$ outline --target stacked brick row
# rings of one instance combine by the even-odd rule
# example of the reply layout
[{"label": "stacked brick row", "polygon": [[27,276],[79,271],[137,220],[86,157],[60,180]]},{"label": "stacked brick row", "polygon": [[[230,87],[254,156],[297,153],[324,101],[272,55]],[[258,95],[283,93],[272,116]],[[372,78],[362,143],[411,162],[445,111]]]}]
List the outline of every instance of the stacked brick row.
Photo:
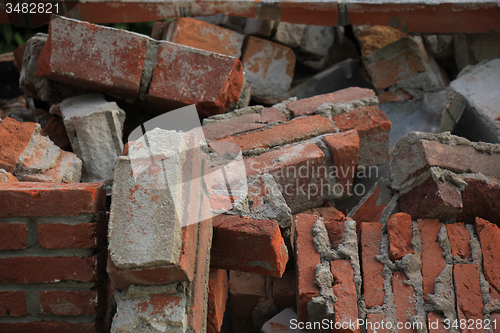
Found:
[{"label": "stacked brick row", "polygon": [[108,299],[108,290],[105,277],[107,217],[105,213],[105,188],[103,183],[71,184],[60,184],[20,182],[2,182],[0,186],[0,232],[0,332],[101,332],[105,330]]}]

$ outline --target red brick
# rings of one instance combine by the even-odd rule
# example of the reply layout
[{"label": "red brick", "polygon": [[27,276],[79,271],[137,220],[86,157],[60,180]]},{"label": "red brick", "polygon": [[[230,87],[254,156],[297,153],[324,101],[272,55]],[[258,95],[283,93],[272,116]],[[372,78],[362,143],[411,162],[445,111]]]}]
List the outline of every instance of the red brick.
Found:
[{"label": "red brick", "polygon": [[345,102],[349,102],[363,98],[368,98],[375,97],[375,93],[373,90],[355,87],[345,89],[327,94],[319,95],[289,103],[287,107],[292,113],[293,117],[303,116],[311,114],[320,106],[325,103],[333,103],[333,104]]},{"label": "red brick", "polygon": [[313,298],[319,295],[319,291],[314,283],[315,279],[315,266],[320,263],[320,256],[313,244],[313,236],[311,232],[314,225],[318,218],[313,215],[296,215],[295,240],[296,244],[295,249],[295,255],[296,261],[295,265],[297,288],[297,312],[298,320],[303,322],[307,320],[308,315],[307,304]]},{"label": "red brick", "polygon": [[404,328],[405,324],[410,322],[410,317],[416,315],[415,306],[416,295],[413,286],[407,285],[403,282],[407,280],[406,273],[398,271],[393,273],[392,280],[392,284],[394,296],[394,301],[396,308],[396,319],[398,323],[402,323],[403,327],[402,329],[398,329],[398,333],[417,332],[415,329],[408,329]]},{"label": "red brick", "polygon": [[[330,263],[333,277],[333,292],[337,299],[335,303],[335,321],[341,325],[349,327],[349,323],[357,322],[358,318],[358,312],[356,290],[354,282],[354,274],[353,269],[349,260],[335,260]],[[338,332],[360,332],[359,328],[355,329],[343,329],[335,330]]]},{"label": "red brick", "polygon": [[246,40],[244,53],[242,59],[245,70],[245,79],[252,84],[251,95],[260,102],[266,104],[276,104],[288,98],[290,86],[294,75],[296,58],[295,54],[291,48],[259,38],[250,35]]},{"label": "red brick", "polygon": [[452,256],[454,257],[458,256],[463,259],[470,259],[471,257],[470,235],[468,230],[465,228],[465,224],[457,222],[452,224],[445,224],[449,240],[451,245],[452,251]]},{"label": "red brick", "polygon": [[437,219],[426,219],[418,221],[419,231],[420,229],[421,249],[422,275],[423,290],[424,292],[424,299],[427,300],[427,295],[434,294],[434,290],[435,280],[445,267],[445,260],[441,246],[438,237],[441,227],[441,222]]},{"label": "red brick", "polygon": [[498,264],[500,260],[500,228],[496,225],[480,218],[476,218],[475,224],[482,251],[483,261],[483,269],[484,275],[490,286],[490,291],[492,298],[500,299],[500,268]]},{"label": "red brick", "polygon": [[391,216],[388,220],[387,225],[387,230],[389,239],[390,247],[390,256],[391,260],[398,260],[402,258],[407,254],[415,254],[413,247],[411,243],[412,239],[412,223],[410,215],[403,213],[396,213]]},{"label": "red brick", "polygon": [[444,324],[443,322],[446,318],[443,314],[435,312],[430,312],[428,313],[427,314],[427,318],[429,333],[446,333],[450,331],[444,328]]},{"label": "red brick", "polygon": [[356,169],[359,147],[359,137],[357,131],[354,129],[344,132],[325,136],[324,140],[328,147],[332,156],[332,161],[334,168],[336,171],[336,180],[344,189],[344,194],[352,193],[353,180]]},{"label": "red brick", "polygon": [[98,262],[101,258],[98,259],[99,254],[94,256],[81,258],[77,257],[22,257],[0,258],[0,283],[49,283],[69,281],[84,282],[93,282],[97,280],[101,272],[98,269]]},{"label": "red brick", "polygon": [[238,145],[243,152],[258,148],[272,148],[277,146],[281,146],[308,139],[322,134],[335,132],[335,128],[327,118],[319,115],[295,119],[287,123],[277,125],[263,130],[235,136],[232,136],[214,141],[209,144],[212,149],[218,153],[223,154],[225,149],[221,142],[229,142]]},{"label": "red brick", "polygon": [[412,96],[407,93],[403,90],[399,90],[395,92],[393,91],[389,91],[378,96],[378,99],[379,103],[386,103],[391,102],[402,101],[411,100]]},{"label": "red brick", "polygon": [[42,315],[60,315],[65,316],[88,315],[96,315],[98,312],[98,296],[97,291],[87,290],[56,290],[52,291],[40,291],[40,311]]},{"label": "red brick", "polygon": [[162,40],[164,37],[165,31],[168,26],[168,24],[167,22],[163,22],[159,21],[154,23],[151,34],[151,38],[157,39],[158,40]]},{"label": "red brick", "polygon": [[463,207],[462,212],[457,215],[457,220],[472,224],[476,217],[480,217],[492,222],[490,223],[500,224],[500,206],[496,203],[500,202],[500,187],[498,184],[498,180],[496,177],[490,185],[480,180],[469,178],[465,178],[464,180],[468,185],[462,192],[462,197]]},{"label": "red brick", "polygon": [[1,121],[0,126],[0,169],[4,169],[8,172],[12,172],[16,166],[17,163],[20,156],[28,145],[32,136],[36,131],[38,124],[27,122],[20,123],[14,119],[7,117]]},{"label": "red brick", "polygon": [[27,234],[27,225],[24,223],[0,223],[0,250],[13,250],[24,249],[26,248]]},{"label": "red brick", "polygon": [[71,146],[70,142],[64,123],[60,117],[53,115],[50,119],[46,126],[41,130],[41,135],[46,136],[57,146],[64,150],[70,150]]},{"label": "red brick", "polygon": [[244,80],[243,73],[243,67],[240,61],[232,57],[200,50],[177,44],[162,42],[159,48],[157,62],[149,90],[148,101],[159,106],[172,109],[191,104],[196,104],[197,111],[206,115],[210,115],[223,113],[227,105],[238,101]]},{"label": "red brick", "polygon": [[383,211],[387,205],[387,203],[383,204],[379,204],[379,195],[381,190],[381,186],[377,186],[373,193],[369,196],[365,202],[359,207],[352,218],[357,222],[357,226],[358,232],[362,222],[371,222],[373,221],[378,222],[380,219]]},{"label": "red brick", "polygon": [[0,172],[0,182],[17,182],[19,181],[13,174],[2,169],[4,171]]},{"label": "red brick", "polygon": [[96,322],[91,322],[71,323],[60,321],[42,321],[40,322],[34,322],[12,323],[0,323],[0,331],[3,333],[31,333],[35,332],[40,333],[69,333],[67,332],[76,333],[97,333],[98,331]]},{"label": "red brick", "polygon": [[72,216],[84,214],[95,214],[105,208],[105,187],[103,183],[76,183],[60,184],[50,183],[10,182],[8,183],[4,182],[0,184],[0,202],[2,202],[2,209],[0,212],[0,217],[11,217],[24,216],[28,217],[39,216]]},{"label": "red brick", "polygon": [[394,44],[378,50],[372,53],[364,62],[366,68],[372,79],[374,86],[378,89],[385,89],[402,80],[422,72],[426,72],[427,55],[411,37],[406,37],[395,42],[400,47],[396,48]]},{"label": "red brick", "polygon": [[[51,20],[49,26],[49,36],[37,62],[38,68],[36,75],[49,79],[111,94],[126,96],[134,98],[138,97],[144,62],[149,38],[123,30],[96,25],[85,22],[58,17]],[[113,39],[113,43],[108,42]]]},{"label": "red brick", "polygon": [[389,136],[391,127],[391,123],[383,112],[376,106],[363,106],[357,107],[350,111],[332,117],[332,120],[341,132],[356,129],[359,136],[359,149],[357,162],[358,166],[365,166],[365,167],[384,164],[388,156],[390,147]]},{"label": "red brick", "polygon": [[491,313],[491,319],[492,323],[490,326],[493,330],[494,333],[499,333],[500,331],[500,325],[497,323],[500,323],[500,313]]},{"label": "red brick", "polygon": [[261,155],[244,159],[247,177],[258,174],[267,173],[271,174],[276,182],[287,204],[293,212],[291,213],[296,213],[308,208],[321,205],[325,194],[323,190],[324,180],[326,170],[325,161],[325,157],[322,151],[312,142],[306,142],[297,145],[274,150]]},{"label": "red brick", "polygon": [[324,221],[325,227],[327,231],[330,244],[332,249],[337,250],[340,244],[342,244],[344,240],[344,236],[345,230],[344,225],[345,219],[344,217],[341,221],[335,220],[330,220]]},{"label": "red brick", "polygon": [[231,119],[207,125],[202,127],[205,139],[209,141],[257,129],[266,127],[271,123],[278,121],[288,121],[288,117],[281,111],[275,108],[266,108],[257,113],[252,113],[246,114],[232,118]]},{"label": "red brick", "polygon": [[187,281],[193,281],[195,272],[196,252],[196,245],[198,229],[198,224],[193,224],[183,227],[183,233],[182,237],[183,241],[178,265],[169,265],[146,268],[132,268],[128,269],[116,267],[108,255],[107,272],[111,279],[118,289],[127,289],[131,284],[148,286],[155,285],[163,285],[175,282]]},{"label": "red brick", "polygon": [[245,36],[234,31],[227,29],[202,21],[186,17],[182,17],[177,20],[170,40],[171,42],[188,46],[237,58],[240,58],[243,41]]},{"label": "red brick", "polygon": [[387,323],[386,316],[385,314],[368,314],[366,318],[367,333],[389,333],[392,331],[391,330],[387,328],[386,323]]},{"label": "red brick", "polygon": [[[484,321],[483,312],[483,305],[480,287],[479,275],[477,266],[474,264],[458,264],[453,266],[453,273],[457,307],[458,320],[477,320]],[[475,329],[476,327],[471,328],[467,332],[484,332],[484,329]]]},{"label": "red brick", "polygon": [[214,228],[210,263],[212,267],[218,268],[235,270],[259,274],[264,274],[278,277],[282,276],[288,261],[288,254],[277,221],[263,220],[257,220],[241,217],[226,215],[219,215],[214,218],[213,224]]},{"label": "red brick", "polygon": [[105,240],[105,232],[103,229],[98,236],[98,223],[82,223],[74,225],[62,224],[39,224],[37,227],[40,246],[45,249],[60,249],[83,248],[88,249],[95,248]]},{"label": "red brick", "polygon": [[376,222],[363,222],[361,225],[361,256],[363,280],[363,291],[365,298],[366,309],[368,309],[374,306],[382,306],[384,303],[384,298],[385,294],[383,285],[384,279],[382,272],[385,266],[375,258],[380,254],[383,224]]},{"label": "red brick", "polygon": [[207,322],[207,333],[215,333],[220,332],[223,323],[223,319],[228,295],[228,274],[226,270],[218,269],[210,269],[209,282],[208,281]]},{"label": "red brick", "polygon": [[0,316],[23,316],[27,315],[26,293],[23,289],[23,291],[4,291],[0,292]]},{"label": "red brick", "polygon": [[76,169],[80,169],[82,164],[81,160],[74,154],[63,150],[60,155],[54,167],[49,169],[42,173],[38,174],[23,174],[19,176],[21,180],[27,182],[51,182],[58,183],[79,182],[80,178],[80,173],[74,170]]},{"label": "red brick", "polygon": [[279,312],[287,308],[294,308],[296,305],[296,283],[295,274],[294,270],[286,270],[281,278],[274,278],[272,285],[272,297],[275,304]]}]

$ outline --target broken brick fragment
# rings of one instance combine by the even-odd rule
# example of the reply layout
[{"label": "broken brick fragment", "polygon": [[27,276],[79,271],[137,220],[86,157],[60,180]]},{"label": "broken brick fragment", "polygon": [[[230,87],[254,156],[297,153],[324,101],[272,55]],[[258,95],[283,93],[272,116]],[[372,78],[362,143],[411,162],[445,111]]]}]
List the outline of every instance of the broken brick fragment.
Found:
[{"label": "broken brick fragment", "polygon": [[211,268],[209,274],[208,289],[207,312],[207,333],[215,333],[220,332],[223,322],[224,313],[226,308],[226,304],[228,297],[228,272],[225,270]]},{"label": "broken brick fragment", "polygon": [[41,129],[38,124],[28,122],[20,123],[14,119],[7,117],[0,122],[0,168],[1,168],[8,172],[14,171],[21,155],[28,145],[33,135],[39,133]]}]

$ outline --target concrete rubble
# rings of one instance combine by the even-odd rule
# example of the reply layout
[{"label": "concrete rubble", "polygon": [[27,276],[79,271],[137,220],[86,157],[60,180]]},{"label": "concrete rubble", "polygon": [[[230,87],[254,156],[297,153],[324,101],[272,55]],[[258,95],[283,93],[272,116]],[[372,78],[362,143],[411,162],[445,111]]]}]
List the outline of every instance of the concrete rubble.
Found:
[{"label": "concrete rubble", "polygon": [[[445,332],[446,323],[457,323],[450,331],[459,333],[461,320],[483,325],[471,330],[493,333],[496,328],[483,326],[500,319],[500,141],[498,33],[452,34],[437,28],[420,36],[394,18],[389,26],[365,26],[355,14],[365,5],[335,4],[342,27],[327,26],[321,15],[315,25],[283,7],[260,3],[254,18],[219,14],[208,17],[189,17],[208,9],[178,5],[176,18],[155,22],[150,36],[55,15],[45,33],[36,34],[14,52],[0,56],[0,73],[7,78],[0,88],[0,332],[127,332],[252,333],[256,332],[429,333]],[[314,12],[315,4],[300,11]]]}]

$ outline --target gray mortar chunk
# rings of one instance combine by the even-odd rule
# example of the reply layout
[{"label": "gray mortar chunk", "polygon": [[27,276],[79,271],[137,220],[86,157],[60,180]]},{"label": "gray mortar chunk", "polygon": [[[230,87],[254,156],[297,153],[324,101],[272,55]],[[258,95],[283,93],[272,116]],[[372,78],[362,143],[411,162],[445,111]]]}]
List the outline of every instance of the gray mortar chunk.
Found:
[{"label": "gray mortar chunk", "polygon": [[349,259],[354,273],[354,280],[358,301],[361,297],[361,288],[362,282],[358,246],[358,242],[356,230],[356,222],[348,217],[344,223],[344,241],[339,246],[337,252],[340,254],[341,258]]},{"label": "gray mortar chunk", "polygon": [[323,262],[315,266],[315,284],[320,290],[319,296],[313,298],[307,305],[309,316],[309,320],[312,321],[321,322],[323,319],[334,320],[334,305],[337,300],[336,296],[333,293],[333,276],[330,269],[330,262]]},{"label": "gray mortar chunk", "polygon": [[[433,309],[429,308],[429,312],[434,311],[438,311],[443,313],[446,319],[453,321],[457,319],[455,295],[453,279],[453,265],[449,264],[446,264],[443,270],[440,274],[435,280],[434,293],[427,296],[427,299],[432,308]],[[454,332],[458,332],[456,329],[452,328],[451,331]]]},{"label": "gray mortar chunk", "polygon": [[256,106],[251,106],[240,109],[235,110],[230,112],[221,114],[213,115],[203,120],[203,126],[205,126],[229,120],[236,117],[247,114],[254,113],[258,113],[266,107],[259,105]]},{"label": "gray mortar chunk", "polygon": [[313,243],[318,253],[320,254],[321,262],[329,262],[335,260],[341,259],[341,257],[337,251],[331,249],[331,245],[326,228],[324,223],[324,219],[320,216],[315,223],[313,227],[311,232],[313,235]]}]

